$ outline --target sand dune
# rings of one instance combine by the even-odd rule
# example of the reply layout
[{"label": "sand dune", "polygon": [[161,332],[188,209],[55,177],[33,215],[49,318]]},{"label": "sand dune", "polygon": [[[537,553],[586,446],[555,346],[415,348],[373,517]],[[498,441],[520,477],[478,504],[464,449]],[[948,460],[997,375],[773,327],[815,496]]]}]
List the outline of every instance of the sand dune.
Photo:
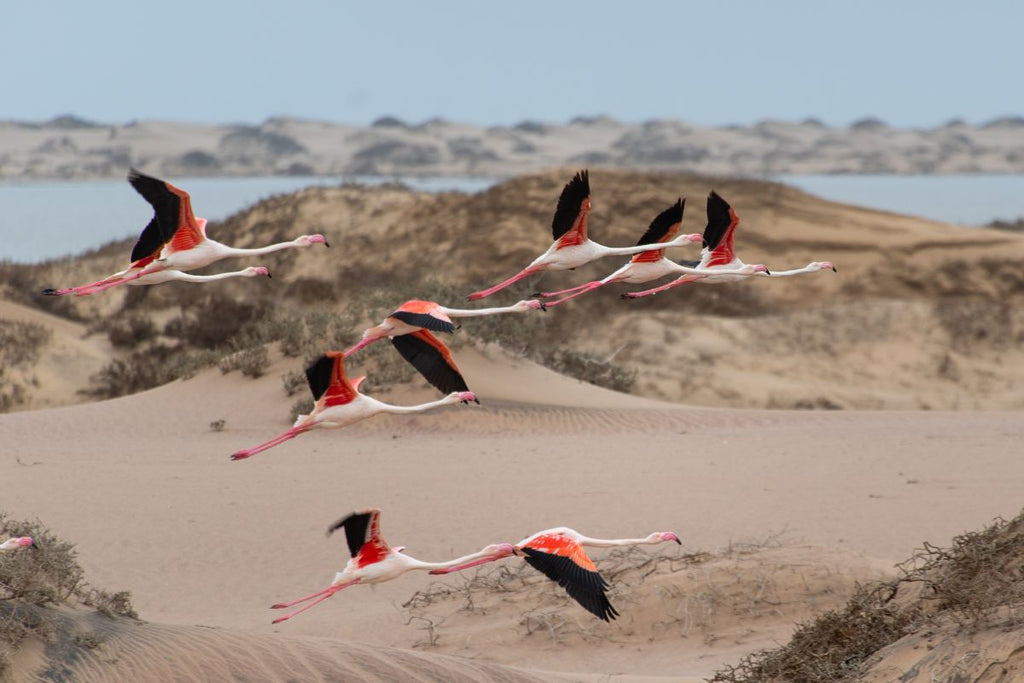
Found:
[{"label": "sand dune", "polygon": [[[265,440],[288,426],[291,403],[280,377],[303,366],[271,346],[271,365],[259,380],[213,370],[145,392],[108,401],[44,408],[70,396],[95,365],[122,354],[78,324],[40,312],[49,307],[108,324],[118,314],[146,314],[163,323],[184,308],[199,308],[208,292],[166,286],[66,302],[32,300],[28,286],[91,279],[116,269],[125,245],[31,269],[4,265],[5,295],[40,310],[5,302],[2,316],[47,325],[53,336],[19,378],[39,377],[26,410],[0,415],[0,463],[4,510],[15,517],[37,517],[76,545],[91,583],[130,592],[147,625],[110,635],[109,652],[76,662],[83,679],[112,677],[111,656],[141,675],[259,675],[246,666],[394,677],[410,667],[447,677],[527,679],[664,676],[677,681],[704,676],[745,653],[784,641],[798,622],[844,601],[855,582],[882,576],[924,541],[943,544],[956,534],[1019,512],[1024,468],[1018,453],[1024,429],[1021,404],[1021,236],[956,228],[817,200],[782,186],[689,176],[595,172],[595,235],[611,245],[635,240],[636,220],[681,193],[700,198],[713,185],[742,210],[744,260],[797,265],[817,257],[837,261],[841,273],[692,291],[630,306],[608,291],[526,320],[530,344],[592,352],[638,372],[635,395],[620,394],[567,378],[473,336],[473,321],[456,336],[456,357],[483,405],[454,406],[417,416],[375,418],[340,432],[310,433],[246,461],[230,462],[229,453]],[[513,272],[546,244],[544,227],[565,173],[557,171],[515,180],[476,196],[422,196],[397,188],[323,188],[271,200],[214,228],[225,240],[247,247],[315,226],[344,237],[345,249],[309,250],[279,259],[273,282],[225,285],[232,298],[298,307],[312,292],[336,302],[333,313],[381,288],[399,298],[401,280],[422,283],[442,265],[468,279],[443,284],[464,292]],[[275,628],[268,605],[325,587],[347,558],[340,539],[324,539],[326,525],[352,509],[382,507],[385,536],[417,557],[442,560],[560,524],[598,537],[626,537],[674,529],[686,545],[658,553],[594,553],[600,568],[616,576],[612,598],[623,616],[612,624],[597,623],[543,579],[518,571],[514,557],[472,576],[433,577],[411,574],[380,586],[350,588],[308,613]],[[420,381],[378,394],[392,403],[412,403],[437,395]],[[608,263],[544,278],[543,286],[568,285],[606,273]],[[505,294],[511,302],[536,288],[536,280]],[[903,652],[881,666],[912,667]],[[768,407],[853,408],[845,410],[772,410]],[[198,658],[218,642],[221,657]],[[157,651],[180,652],[176,666]]]},{"label": "sand dune", "polygon": [[[340,542],[323,538],[325,525],[351,509],[373,505],[383,508],[386,536],[418,556],[445,559],[499,540],[513,541],[541,528],[564,523],[598,536],[623,536],[673,528],[685,539],[685,550],[721,553],[737,542],[779,537],[783,555],[752,555],[752,567],[730,580],[749,589],[757,575],[776,581],[779,571],[833,573],[827,593],[838,604],[852,583],[896,562],[920,541],[940,539],[1017,510],[1024,470],[1014,452],[1024,430],[1017,414],[993,412],[786,412],[695,409],[624,397],[616,410],[604,392],[511,358],[486,361],[489,352],[463,354],[480,377],[492,361],[496,376],[515,363],[524,385],[546,385],[544,402],[524,404],[514,385],[483,386],[483,406],[460,406],[406,420],[379,418],[340,433],[311,433],[245,462],[229,462],[228,453],[269,437],[286,424],[288,403],[275,375],[254,381],[209,370],[194,379],[114,401],[0,416],[0,439],[5,445],[5,507],[14,515],[38,516],[75,543],[90,577],[99,584],[131,590],[137,610],[150,621],[315,637],[407,648],[423,641],[421,626],[402,605],[429,581],[416,575],[372,588],[354,587],[290,623],[272,628],[269,604],[323,587],[346,559]],[[591,624],[573,604],[562,606],[561,617],[598,635],[536,645],[538,638],[523,636],[522,616],[533,607],[498,601],[483,628],[474,615],[447,617],[437,650],[481,660],[580,673],[618,671],[656,675],[705,675],[740,652],[780,641],[798,619],[825,604],[794,596],[799,607],[710,628],[710,635],[649,638],[658,618],[651,604],[670,590],[692,598],[694,583],[667,589],[644,586],[625,602],[624,618],[609,625]],[[388,395],[393,402],[413,401],[423,388],[413,386]],[[805,545],[843,549],[843,555],[785,548]],[[225,419],[224,431],[210,431],[212,419]],[[491,640],[475,637],[489,628],[500,635]],[[618,644],[610,656],[606,640]]]}]

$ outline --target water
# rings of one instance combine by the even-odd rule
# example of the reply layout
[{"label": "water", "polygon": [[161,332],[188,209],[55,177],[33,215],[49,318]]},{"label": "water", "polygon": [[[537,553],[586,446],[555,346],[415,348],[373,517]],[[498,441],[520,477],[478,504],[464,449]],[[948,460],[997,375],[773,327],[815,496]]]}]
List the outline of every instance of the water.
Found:
[{"label": "water", "polygon": [[1015,220],[1024,216],[1024,175],[972,175],[926,176],[876,175],[866,176],[844,175],[807,175],[803,176],[781,176],[777,180],[797,187],[809,193],[840,202],[924,217],[943,222],[965,225],[984,225],[996,219]]},{"label": "water", "polygon": [[[51,181],[0,183],[0,260],[30,263],[77,254],[114,240],[137,237],[152,217],[152,208],[123,180]],[[214,178],[174,179],[175,184],[189,191],[197,215],[212,221],[222,220],[240,210],[272,195],[291,192],[310,186],[335,186],[347,181],[375,185],[398,181],[420,191],[433,192],[453,191],[478,192],[492,185],[494,180],[477,178],[291,177],[254,177],[250,178]]]},{"label": "water", "polygon": [[[151,207],[122,180],[60,182],[56,181],[0,184],[0,259],[28,263],[80,253],[116,239],[136,237],[152,216]],[[965,225],[981,225],[996,219],[1013,220],[1024,216],[1024,175],[904,176],[782,176],[777,179],[824,198]],[[314,185],[338,185],[343,179],[335,177],[259,177],[176,179],[176,183],[190,191],[197,214],[210,220],[220,220],[264,198]],[[449,191],[478,192],[492,185],[494,180],[474,178],[358,178],[346,180],[372,185],[398,180],[418,190],[432,192]]]}]

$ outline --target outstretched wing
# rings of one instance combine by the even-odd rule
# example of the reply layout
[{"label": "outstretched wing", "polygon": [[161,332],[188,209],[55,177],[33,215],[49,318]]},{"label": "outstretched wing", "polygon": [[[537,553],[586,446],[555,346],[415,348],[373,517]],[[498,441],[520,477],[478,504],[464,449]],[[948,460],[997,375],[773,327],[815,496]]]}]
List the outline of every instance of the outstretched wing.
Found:
[{"label": "outstretched wing", "polygon": [[305,372],[310,389],[315,401],[320,401],[323,397],[325,407],[350,403],[358,393],[345,374],[344,365],[344,353],[331,352],[321,356],[308,367]]},{"label": "outstretched wing", "polygon": [[607,598],[606,591],[609,586],[597,571],[595,566],[579,544],[560,536],[554,537],[544,536],[533,540],[521,549],[527,563],[564,588],[569,596],[590,612],[602,620],[609,621],[619,615]]},{"label": "outstretched wing", "polygon": [[443,393],[464,392],[469,390],[459,370],[446,345],[426,330],[419,330],[414,333],[393,337],[391,341],[400,354],[432,385]]},{"label": "outstretched wing", "polygon": [[433,302],[417,300],[412,300],[406,302],[389,316],[409,324],[433,331],[451,333],[455,331],[455,326],[449,317],[439,310],[437,305]]},{"label": "outstretched wing", "polygon": [[390,548],[381,536],[379,523],[380,509],[368,509],[355,512],[339,520],[327,528],[328,537],[339,528],[344,528],[348,547],[352,557],[357,559],[358,566],[363,566],[379,561],[389,552]]},{"label": "outstretched wing", "polygon": [[731,206],[714,191],[709,194],[707,201],[707,223],[704,233],[703,247],[711,252],[711,257],[706,266],[719,265],[724,265],[732,262],[734,258],[734,234],[739,222],[739,218]]},{"label": "outstretched wing", "polygon": [[576,245],[587,240],[587,217],[591,207],[590,198],[589,174],[587,170],[582,170],[576,174],[564,188],[559,199],[552,223],[552,229],[553,239],[559,242],[559,248]]},{"label": "outstretched wing", "polygon": [[153,208],[161,236],[169,251],[184,251],[194,247],[206,239],[203,228],[197,221],[192,211],[189,193],[169,183],[141,173],[135,169],[131,169],[128,176],[129,182],[146,200]]},{"label": "outstretched wing", "polygon": [[[656,216],[645,233],[641,236],[636,246],[667,242],[675,238],[682,221],[685,203],[685,199],[680,198],[676,203]],[[664,255],[664,250],[653,250],[636,254],[632,258],[632,262],[652,262],[660,260]]]}]

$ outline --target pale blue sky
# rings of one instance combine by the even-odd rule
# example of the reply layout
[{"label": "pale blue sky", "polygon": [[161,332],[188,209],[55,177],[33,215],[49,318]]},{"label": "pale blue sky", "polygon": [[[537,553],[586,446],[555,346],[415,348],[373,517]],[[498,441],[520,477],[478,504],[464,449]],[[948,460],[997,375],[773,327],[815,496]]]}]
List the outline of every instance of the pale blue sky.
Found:
[{"label": "pale blue sky", "polygon": [[564,122],[575,116],[606,114],[629,122],[671,117],[711,125],[815,117],[837,126],[871,115],[902,127],[934,127],[956,117],[978,124],[1000,116],[1024,114],[1022,39],[1024,2],[873,1],[680,2],[515,0],[500,3],[386,0],[380,2],[171,0],[160,4],[137,0],[0,0],[0,119],[47,119],[66,112],[109,123],[148,118],[216,122],[259,122],[274,114],[365,124],[385,114],[414,123],[436,116],[481,124],[510,124],[527,119]]}]

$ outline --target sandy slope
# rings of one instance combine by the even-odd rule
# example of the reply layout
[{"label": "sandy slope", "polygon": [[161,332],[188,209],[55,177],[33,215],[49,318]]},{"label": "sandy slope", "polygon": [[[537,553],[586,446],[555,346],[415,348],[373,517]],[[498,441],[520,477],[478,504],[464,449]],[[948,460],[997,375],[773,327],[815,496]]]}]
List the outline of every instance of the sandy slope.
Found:
[{"label": "sandy slope", "polygon": [[[387,538],[423,559],[451,557],[499,540],[514,541],[538,529],[565,523],[596,536],[632,536],[669,528],[681,533],[686,551],[724,553],[736,542],[780,537],[783,549],[745,558],[749,568],[729,575],[715,563],[694,567],[699,582],[659,564],[657,576],[614,596],[625,616],[611,625],[596,623],[572,604],[549,605],[544,581],[478,613],[461,611],[442,600],[421,615],[445,616],[435,649],[481,660],[551,670],[699,676],[749,650],[783,640],[794,622],[827,605],[795,590],[811,575],[825,577],[820,592],[838,605],[854,580],[876,575],[923,540],[945,542],[953,534],[1017,512],[1024,468],[1016,454],[1024,428],[1018,414],[994,412],[781,412],[696,409],[609,394],[520,361],[466,349],[460,355],[484,403],[405,419],[378,418],[346,432],[310,434],[245,462],[229,462],[229,452],[263,440],[285,427],[288,405],[277,376],[295,361],[280,361],[272,374],[255,381],[214,371],[143,394],[107,402],[0,416],[5,509],[14,516],[38,517],[77,545],[87,573],[96,585],[132,590],[136,608],[147,620],[405,647],[424,642],[423,623],[401,605],[430,582],[415,574],[375,588],[356,587],[288,624],[272,628],[269,604],[323,587],[345,560],[341,541],[322,537],[325,525],[356,507],[381,506]],[[755,591],[768,577],[794,608],[763,608],[757,618],[739,616],[720,599],[707,605],[695,596],[718,579]],[[529,635],[529,614],[551,609],[570,624],[563,640]],[[683,633],[681,607],[706,611],[705,625]],[[417,387],[390,392],[393,402],[417,401],[427,390]],[[757,604],[748,592],[731,604]],[[223,432],[209,430],[214,419],[226,420]]]}]

